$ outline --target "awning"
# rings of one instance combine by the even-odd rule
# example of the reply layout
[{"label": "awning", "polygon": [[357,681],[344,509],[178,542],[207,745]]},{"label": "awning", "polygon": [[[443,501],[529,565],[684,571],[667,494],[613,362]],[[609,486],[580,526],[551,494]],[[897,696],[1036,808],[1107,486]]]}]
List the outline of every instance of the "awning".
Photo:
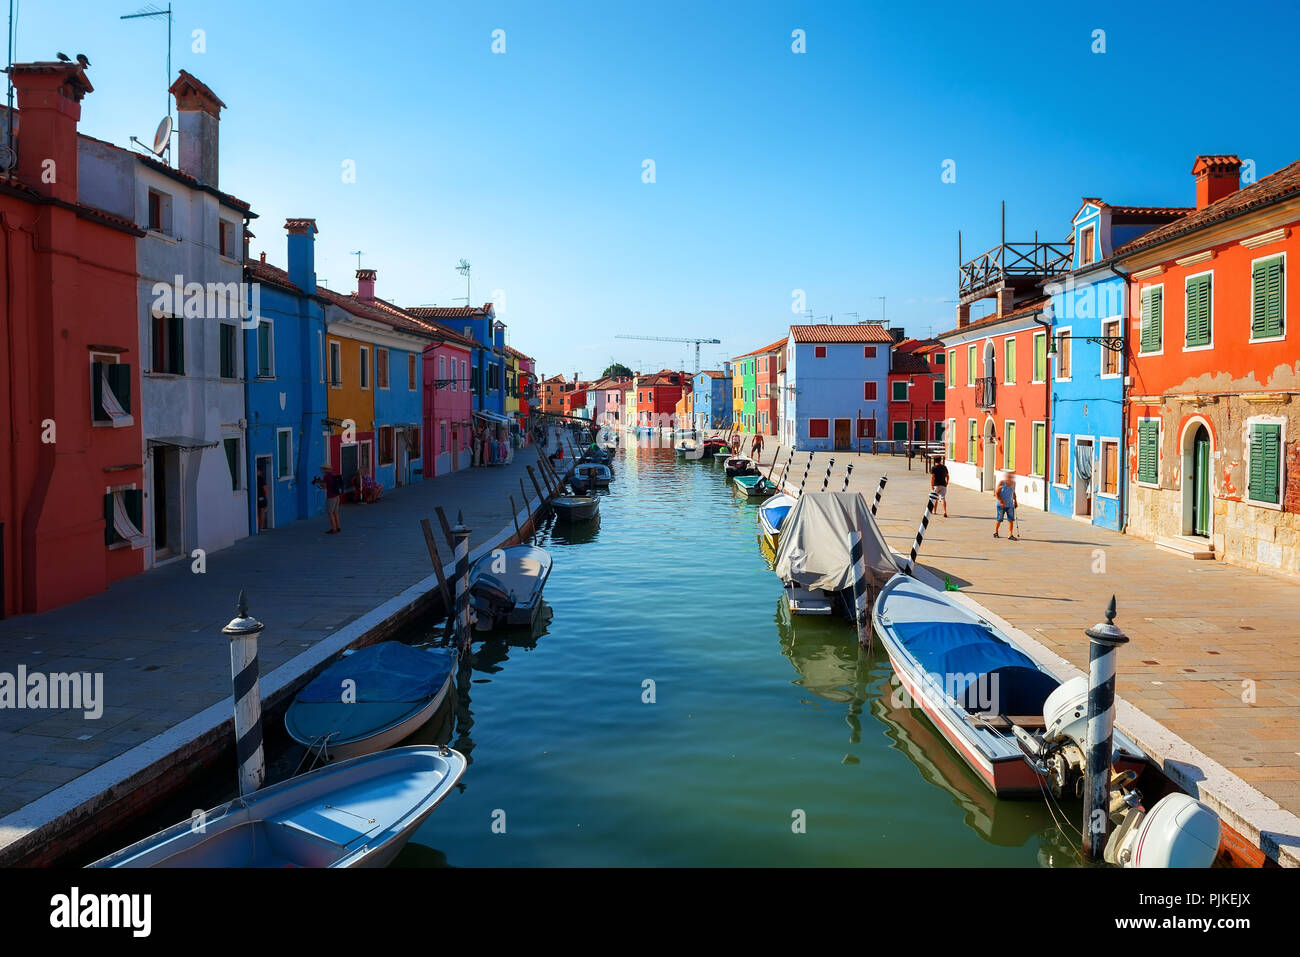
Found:
[{"label": "awning", "polygon": [[210,441],[197,437],[174,436],[153,437],[147,440],[148,446],[168,446],[177,448],[181,450],[198,450],[217,446],[219,442],[215,440]]},{"label": "awning", "polygon": [[486,420],[503,424],[512,424],[512,420],[505,416],[494,412],[474,411],[473,415]]}]

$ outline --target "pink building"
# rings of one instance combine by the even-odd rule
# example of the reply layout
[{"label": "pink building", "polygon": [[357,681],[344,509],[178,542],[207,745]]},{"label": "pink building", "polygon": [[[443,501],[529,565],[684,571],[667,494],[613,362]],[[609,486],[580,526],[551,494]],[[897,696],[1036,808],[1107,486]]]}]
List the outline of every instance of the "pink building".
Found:
[{"label": "pink building", "polygon": [[426,478],[449,473],[469,466],[471,457],[472,413],[473,396],[470,387],[473,341],[440,326],[434,325],[438,339],[423,352],[423,414],[426,449],[425,460]]}]

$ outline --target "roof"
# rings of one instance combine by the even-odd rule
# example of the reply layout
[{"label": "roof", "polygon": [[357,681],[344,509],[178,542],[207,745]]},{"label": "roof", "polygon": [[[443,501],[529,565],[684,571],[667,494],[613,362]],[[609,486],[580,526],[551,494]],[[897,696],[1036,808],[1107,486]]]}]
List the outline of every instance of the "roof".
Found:
[{"label": "roof", "polygon": [[[1153,229],[1116,250],[1113,258],[1119,258],[1188,234],[1253,210],[1265,207],[1300,195],[1300,159],[1277,171],[1231,193],[1218,200],[1175,221]],[[1197,161],[1211,159],[1216,157],[1199,157]]]},{"label": "roof", "polygon": [[796,344],[815,343],[892,343],[892,337],[887,328],[882,325],[872,323],[868,324],[840,325],[829,324],[791,325],[790,336]]},{"label": "roof", "polygon": [[695,375],[705,375],[717,378],[724,378],[726,377],[722,371],[718,370],[703,370],[699,372]]},{"label": "roof", "polygon": [[733,358],[744,358],[750,356],[776,352],[783,348],[786,344],[788,340],[788,336],[761,348],[739,355]]},{"label": "roof", "polygon": [[516,358],[529,361],[534,361],[533,358],[508,345],[503,348],[507,354]]},{"label": "roof", "polygon": [[[424,334],[440,333],[439,329],[429,322],[420,320],[394,304],[376,296],[363,302],[354,295],[351,297],[359,303],[371,306],[389,317],[389,321],[396,324],[395,327],[408,331]],[[459,340],[465,339],[461,334],[452,333]]]},{"label": "roof", "polygon": [[481,307],[472,307],[468,306],[456,307],[423,306],[417,307],[407,307],[404,311],[421,319],[482,318],[492,311],[492,303],[488,302]]},{"label": "roof", "polygon": [[1000,316],[992,315],[980,319],[965,326],[952,329],[941,334],[939,338],[944,339],[950,336],[960,335],[971,331],[994,326],[1011,321],[1022,320],[1035,313],[1041,312],[1050,300],[1050,296],[1038,296],[1024,302],[1010,312]]},{"label": "roof", "polygon": [[936,339],[923,339],[909,338],[894,344],[894,353],[897,354],[901,352],[920,353],[942,347],[942,343]]},{"label": "roof", "polygon": [[895,351],[892,356],[890,374],[919,374],[931,372],[929,361],[926,355],[916,352],[901,352]]},{"label": "roof", "polygon": [[262,260],[249,258],[244,262],[250,276],[259,281],[269,283],[295,293],[302,294],[303,290],[290,280],[287,272]]},{"label": "roof", "polygon": [[436,330],[432,326],[401,315],[401,311],[381,300],[374,300],[373,304],[369,302],[362,302],[352,295],[345,296],[318,284],[316,293],[320,299],[337,306],[357,317],[380,323],[397,331],[429,338],[436,336],[441,337],[441,333]]},{"label": "roof", "polygon": [[[690,376],[674,370],[666,369],[641,377],[638,387],[650,387],[659,385],[670,386],[676,385],[680,386],[683,382],[689,380]],[[669,376],[678,376],[678,383],[672,383]]]},{"label": "roof", "polygon": [[165,176],[192,188],[209,193],[228,206],[239,211],[249,218],[258,218],[258,214],[252,212],[249,203],[202,181],[178,168],[170,166],[152,155],[141,153],[126,149],[114,143],[78,131],[78,137],[90,142],[97,143],[130,156]]}]

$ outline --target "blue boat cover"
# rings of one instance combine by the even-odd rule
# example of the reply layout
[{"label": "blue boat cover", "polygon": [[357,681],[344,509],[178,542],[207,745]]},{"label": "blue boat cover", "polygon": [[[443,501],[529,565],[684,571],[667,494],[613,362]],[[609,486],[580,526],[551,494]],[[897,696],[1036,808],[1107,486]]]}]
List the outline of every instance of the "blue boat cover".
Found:
[{"label": "blue boat cover", "polygon": [[423,701],[433,697],[446,682],[455,665],[455,657],[450,649],[421,649],[390,641],[369,646],[337,661],[304,688],[297,697],[298,701],[308,703],[339,703],[342,696],[342,683],[349,679],[355,682],[356,701],[362,703]]},{"label": "blue boat cover", "polygon": [[764,508],[762,511],[773,528],[779,530],[786,516],[793,506],[791,505],[780,505],[769,508]]}]

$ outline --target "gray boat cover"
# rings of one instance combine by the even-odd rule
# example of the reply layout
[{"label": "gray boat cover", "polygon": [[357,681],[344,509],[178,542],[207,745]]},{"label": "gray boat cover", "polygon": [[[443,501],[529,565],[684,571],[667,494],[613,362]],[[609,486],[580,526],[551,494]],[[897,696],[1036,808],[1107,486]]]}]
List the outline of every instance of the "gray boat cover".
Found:
[{"label": "gray boat cover", "polygon": [[776,575],[785,583],[793,582],[805,588],[838,591],[852,586],[853,579],[850,557],[849,534],[856,530],[862,534],[868,587],[881,588],[900,570],[862,494],[850,492],[804,492],[782,522],[775,567]]}]

